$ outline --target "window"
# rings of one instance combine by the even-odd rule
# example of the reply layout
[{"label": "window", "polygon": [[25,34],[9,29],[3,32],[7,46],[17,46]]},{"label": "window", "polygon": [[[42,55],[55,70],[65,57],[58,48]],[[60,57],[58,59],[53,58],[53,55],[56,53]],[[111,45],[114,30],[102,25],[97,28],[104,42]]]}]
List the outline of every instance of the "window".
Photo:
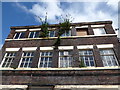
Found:
[{"label": "window", "polygon": [[52,67],[52,55],[53,55],[52,51],[41,51],[40,53],[39,64],[38,62],[38,67],[43,68],[47,68]]},{"label": "window", "polygon": [[49,30],[49,37],[55,37],[55,31],[51,30],[50,32]]},{"label": "window", "polygon": [[62,37],[71,36],[71,30],[69,30],[69,32],[64,31],[66,32],[60,36]]},{"label": "window", "polygon": [[28,38],[39,38],[40,32],[38,31],[32,31],[31,33],[30,31]]},{"label": "window", "polygon": [[87,35],[87,31],[85,30],[78,30],[77,32],[77,36],[83,36]]},{"label": "window", "polygon": [[59,67],[72,67],[72,58],[73,60],[72,56],[71,51],[60,51],[59,54]]},{"label": "window", "polygon": [[82,60],[84,62],[85,66],[86,66],[90,67],[95,66],[94,58],[93,55],[93,51],[91,50],[80,50],[79,53],[79,57],[80,55],[79,60]]},{"label": "window", "polygon": [[76,34],[78,35],[76,36],[83,36],[88,35],[88,31],[87,30],[89,29],[85,28],[78,28],[75,30],[77,30]]},{"label": "window", "polygon": [[3,63],[1,63],[2,65],[2,67],[11,67],[11,63],[12,65],[14,58],[15,60],[15,52],[6,52],[5,57],[4,55]]},{"label": "window", "polygon": [[27,68],[31,67],[32,61],[34,54],[33,56],[34,52],[25,52],[27,51],[23,52],[22,57],[20,62],[19,67],[26,68]]},{"label": "window", "polygon": [[17,39],[24,38],[25,34],[25,32],[16,32],[14,36],[14,39]]},{"label": "window", "polygon": [[113,50],[111,49],[103,49],[101,50],[100,51],[101,58],[103,62],[104,67],[105,66],[117,66],[118,64],[116,57]]},{"label": "window", "polygon": [[104,28],[94,28],[93,30],[95,35],[101,35],[106,34],[106,32]]}]

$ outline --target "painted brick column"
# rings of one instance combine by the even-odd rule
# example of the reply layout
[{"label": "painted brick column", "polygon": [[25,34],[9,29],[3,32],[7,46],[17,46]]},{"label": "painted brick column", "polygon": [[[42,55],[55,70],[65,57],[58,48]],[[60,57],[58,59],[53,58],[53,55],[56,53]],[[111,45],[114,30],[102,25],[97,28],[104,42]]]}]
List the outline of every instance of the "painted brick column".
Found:
[{"label": "painted brick column", "polygon": [[36,51],[34,51],[34,56],[32,60],[32,63],[31,68],[38,68],[38,64],[40,55],[40,48],[38,46]]},{"label": "painted brick column", "polygon": [[103,63],[101,59],[99,50],[95,44],[93,47],[94,58],[96,67],[103,67]]}]

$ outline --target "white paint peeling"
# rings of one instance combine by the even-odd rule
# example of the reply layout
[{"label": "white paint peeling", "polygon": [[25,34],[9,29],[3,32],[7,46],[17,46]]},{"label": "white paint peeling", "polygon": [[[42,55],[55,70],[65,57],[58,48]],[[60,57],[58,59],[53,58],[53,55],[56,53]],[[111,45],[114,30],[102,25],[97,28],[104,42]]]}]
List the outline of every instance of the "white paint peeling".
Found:
[{"label": "white paint peeling", "polygon": [[25,51],[34,51],[38,48],[36,47],[23,47],[22,50]]},{"label": "white paint peeling", "polygon": [[102,45],[97,45],[98,48],[113,48],[113,44],[100,44]]},{"label": "white paint peeling", "polygon": [[53,47],[40,47],[40,50],[53,50]]},{"label": "white paint peeling", "polygon": [[73,46],[59,46],[58,49],[61,50],[69,50],[73,49]]},{"label": "white paint peeling", "polygon": [[76,47],[79,49],[93,49],[93,45],[81,45]]},{"label": "white paint peeling", "polygon": [[19,51],[20,48],[6,48],[6,51]]}]

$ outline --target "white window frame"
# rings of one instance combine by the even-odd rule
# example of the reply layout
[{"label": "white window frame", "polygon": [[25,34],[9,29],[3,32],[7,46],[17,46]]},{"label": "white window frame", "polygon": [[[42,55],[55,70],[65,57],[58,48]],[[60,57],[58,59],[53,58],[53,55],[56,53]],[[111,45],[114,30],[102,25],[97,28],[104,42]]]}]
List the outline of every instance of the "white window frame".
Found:
[{"label": "white window frame", "polygon": [[[72,67],[72,63],[73,59],[72,54],[66,55],[65,56],[65,51],[66,52],[71,53],[73,51],[71,50],[60,50],[59,53],[59,63],[58,67],[60,68],[67,68]],[[61,65],[61,58],[62,57],[66,57],[69,58],[67,57],[71,58],[71,63],[70,65],[70,60],[67,59],[67,62],[68,66],[63,65],[65,66]],[[63,52],[64,54],[63,56],[60,55],[61,52]],[[66,62],[66,60],[63,60],[64,63],[62,63],[63,64],[67,63]],[[64,67],[62,67],[62,66],[63,66]]]},{"label": "white window frame", "polygon": [[65,33],[62,34],[61,37],[68,37],[72,35],[71,32],[71,30],[67,31],[69,32],[69,34],[68,36],[66,30]]},{"label": "white window frame", "polygon": [[[41,33],[38,31],[30,31],[28,37],[29,39],[32,32],[34,32],[33,36],[30,38],[35,38],[36,32],[37,32]],[[38,36],[37,38],[39,38]]]},{"label": "white window frame", "polygon": [[[80,51],[90,51],[88,50],[92,51],[92,55],[81,55],[79,54],[79,59],[81,62],[80,57],[84,57],[84,60],[83,61],[86,67],[95,67],[95,63],[94,54],[92,49],[80,49],[79,52],[80,53]],[[90,57],[91,56],[92,56],[93,60],[92,61],[94,62],[94,66],[91,66],[90,60],[91,62],[90,58],[88,58],[88,60],[89,66],[86,65],[85,58],[86,57]]]},{"label": "white window frame", "polygon": [[[11,63],[12,65],[14,58],[15,60],[15,55],[13,56],[7,56],[8,53],[14,53],[15,54],[17,52],[10,51],[12,52],[8,51],[10,52],[7,51],[5,54],[0,66],[0,67],[5,68],[11,68]],[[6,63],[5,66],[8,64],[10,65],[7,66],[9,67],[2,67],[4,63]],[[9,58],[10,59],[11,57],[11,59],[10,63],[8,63]],[[5,61],[6,58],[8,58],[7,60],[7,64]]]},{"label": "white window frame", "polygon": [[[102,54],[100,53],[100,56],[101,56],[101,60],[102,60],[104,67],[112,67],[108,64],[108,60],[111,62],[112,66],[118,66],[119,65],[116,57],[113,48],[107,48],[107,49],[105,48],[103,49],[104,48],[100,49],[100,52],[101,50],[112,50],[113,53],[110,54],[110,53],[107,53],[107,54]],[[115,58],[115,62],[117,65],[113,65],[113,60],[111,60],[111,58],[107,59],[107,60],[102,60],[102,56],[104,57],[104,56],[113,56]],[[106,62],[104,63],[104,62]],[[105,64],[107,64],[105,65]],[[106,66],[107,65],[107,66]]]},{"label": "white window frame", "polygon": [[[107,34],[106,31],[104,27],[96,27],[96,28],[93,28],[94,35],[106,35]],[[98,32],[101,32],[101,29],[104,29],[102,30],[102,33],[98,33]],[[97,31],[97,30],[99,30]],[[97,32],[97,33],[96,32]]]},{"label": "white window frame", "polygon": [[[42,50],[41,52],[40,50],[40,55],[38,64],[38,68],[50,68],[52,67],[48,67],[49,65],[49,63],[53,64],[52,63],[52,59],[51,59],[51,62],[50,59],[51,58],[52,58],[53,58],[53,53],[52,50]],[[45,56],[46,55],[42,56],[42,54],[44,52],[48,52],[46,53],[51,52],[52,54],[51,56]],[[45,62],[45,58],[47,57],[48,59],[47,60],[47,67],[46,67],[44,66]],[[43,66],[42,64],[42,67],[40,67],[41,61],[41,59],[43,56],[44,60],[42,62]],[[50,55],[50,54],[49,53],[49,55]]]},{"label": "white window frame", "polygon": [[[30,68],[32,67],[28,67],[30,63],[30,59],[34,57],[34,51],[23,51],[21,59],[19,63],[18,68]],[[28,64],[27,67],[24,67],[26,62],[26,60],[23,66],[21,67],[20,67],[23,60],[23,58],[26,58],[24,59],[29,58],[29,60],[27,64]],[[32,57],[30,53],[30,56],[24,56],[24,52],[25,52],[29,53],[27,52],[33,53],[33,55]],[[31,62],[32,64],[32,61]]]},{"label": "white window frame", "polygon": [[[15,32],[15,34],[13,38],[14,39],[22,39],[20,38],[22,33],[24,32],[25,34],[25,31],[21,31],[23,32]],[[18,38],[15,38],[18,33],[19,33],[19,34]]]},{"label": "white window frame", "polygon": [[54,33],[52,37],[56,37],[55,36],[55,30],[50,30],[49,31],[49,36],[50,38],[51,31],[53,31]]}]

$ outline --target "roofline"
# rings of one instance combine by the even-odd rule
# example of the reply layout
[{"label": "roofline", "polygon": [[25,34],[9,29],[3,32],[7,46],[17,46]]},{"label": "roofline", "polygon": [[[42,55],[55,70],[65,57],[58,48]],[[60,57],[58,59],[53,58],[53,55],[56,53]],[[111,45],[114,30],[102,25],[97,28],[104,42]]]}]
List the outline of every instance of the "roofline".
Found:
[{"label": "roofline", "polygon": [[[71,23],[71,26],[78,26],[89,25],[93,25],[106,24],[112,24],[112,21],[96,21],[94,22],[85,22],[75,23]],[[34,28],[38,28],[42,26],[40,25],[31,25],[29,26],[12,26],[9,28],[14,29],[25,29]],[[60,25],[58,24],[51,24],[48,26],[52,27],[56,27]]]}]

